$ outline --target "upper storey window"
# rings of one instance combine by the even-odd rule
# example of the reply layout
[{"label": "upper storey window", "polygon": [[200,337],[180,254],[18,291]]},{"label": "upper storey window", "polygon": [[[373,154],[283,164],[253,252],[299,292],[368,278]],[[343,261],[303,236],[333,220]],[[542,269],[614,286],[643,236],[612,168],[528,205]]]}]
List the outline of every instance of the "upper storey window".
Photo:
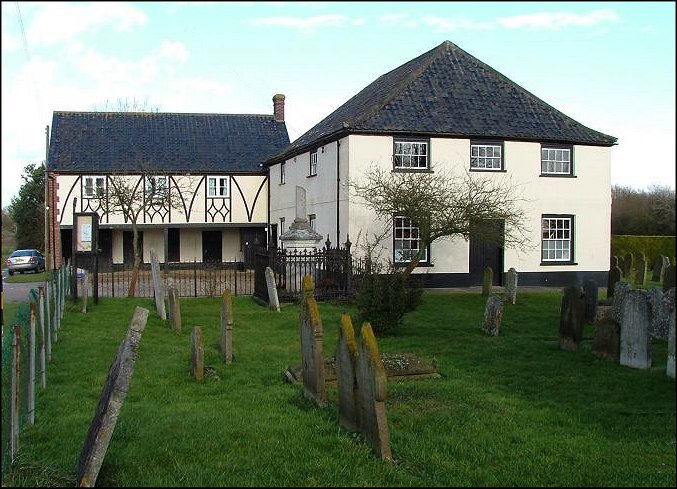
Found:
[{"label": "upper storey window", "polygon": [[101,197],[105,194],[106,178],[103,176],[83,176],[83,196],[86,198],[96,198]]},{"label": "upper storey window", "polygon": [[208,179],[208,192],[207,196],[210,198],[227,197],[229,196],[229,177],[225,176],[209,176]]},{"label": "upper storey window", "polygon": [[498,142],[481,142],[476,141],[471,142],[470,155],[470,169],[480,171],[499,171],[504,169],[503,144]]},{"label": "upper storey window", "polygon": [[425,140],[402,140],[394,140],[393,166],[395,170],[425,170],[429,169],[429,143]]},{"label": "upper storey window", "polygon": [[561,145],[556,146],[552,145],[542,145],[541,152],[541,174],[549,176],[573,176],[573,171],[572,150],[571,146]]}]

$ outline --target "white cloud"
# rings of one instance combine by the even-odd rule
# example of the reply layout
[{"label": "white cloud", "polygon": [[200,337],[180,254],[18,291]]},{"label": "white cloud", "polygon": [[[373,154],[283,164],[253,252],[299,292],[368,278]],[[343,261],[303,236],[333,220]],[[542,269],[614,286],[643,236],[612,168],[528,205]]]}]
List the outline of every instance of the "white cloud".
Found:
[{"label": "white cloud", "polygon": [[480,22],[459,18],[447,18],[432,16],[424,16],[422,19],[423,23],[431,27],[437,28],[440,31],[471,30],[485,30],[492,29],[495,25],[491,22]]},{"label": "white cloud", "polygon": [[593,27],[600,24],[617,22],[620,18],[613,10],[605,9],[588,12],[585,14],[577,14],[561,12],[559,13],[537,13],[500,18],[497,22],[503,27],[512,29],[515,28],[549,29],[553,30],[568,27]]},{"label": "white cloud", "polygon": [[405,14],[396,14],[393,13],[389,14],[385,14],[379,17],[379,20],[384,23],[399,23],[405,20],[408,16]]},{"label": "white cloud", "polygon": [[319,27],[338,26],[346,24],[349,20],[347,16],[340,14],[327,14],[310,17],[300,18],[302,17],[265,17],[250,19],[249,23],[254,26],[265,25],[288,27],[305,31],[312,30]]},{"label": "white cloud", "polygon": [[130,31],[136,26],[144,25],[147,20],[146,15],[138,8],[130,4],[118,2],[69,3],[57,2],[51,2],[40,5],[34,16],[26,34],[28,41],[32,44],[38,44],[47,45],[71,40],[76,38],[83,33],[112,25],[120,31]]},{"label": "white cloud", "polygon": [[189,54],[184,44],[180,42],[164,41],[161,46],[161,54],[165,57],[171,59],[175,59],[181,62],[187,61]]}]

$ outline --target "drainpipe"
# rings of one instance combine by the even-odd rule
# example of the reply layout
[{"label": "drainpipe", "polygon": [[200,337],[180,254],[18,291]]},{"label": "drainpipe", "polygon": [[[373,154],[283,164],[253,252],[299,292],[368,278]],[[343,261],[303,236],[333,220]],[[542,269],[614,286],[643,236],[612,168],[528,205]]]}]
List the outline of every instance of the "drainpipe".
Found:
[{"label": "drainpipe", "polygon": [[337,174],[336,187],[336,246],[340,248],[340,208],[339,210],[340,203],[339,199],[340,195],[340,159],[339,155],[340,151],[340,141],[341,140],[337,139],[336,167]]}]

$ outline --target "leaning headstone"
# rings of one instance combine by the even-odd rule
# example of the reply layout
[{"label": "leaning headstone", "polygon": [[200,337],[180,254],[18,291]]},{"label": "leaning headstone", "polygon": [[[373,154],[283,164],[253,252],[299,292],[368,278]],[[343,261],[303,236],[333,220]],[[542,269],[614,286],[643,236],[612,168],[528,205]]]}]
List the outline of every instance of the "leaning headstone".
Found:
[{"label": "leaning headstone", "polygon": [[658,255],[655,259],[653,263],[653,268],[652,273],[651,280],[655,282],[662,282],[664,271],[663,265],[664,265],[664,255]]},{"label": "leaning headstone", "polygon": [[618,323],[620,322],[621,307],[627,293],[633,288],[626,282],[621,282],[616,284],[615,291],[613,299],[613,306],[612,319]]},{"label": "leaning headstone", "polygon": [[89,291],[89,274],[87,270],[84,270],[83,275],[82,298],[82,303],[81,312],[86,314],[87,310],[87,306]]},{"label": "leaning headstone", "polygon": [[155,250],[151,248],[150,251],[151,266],[152,280],[154,288],[154,294],[157,313],[162,320],[166,320],[167,318],[165,308],[165,302],[164,289],[157,256]]},{"label": "leaning headstone", "polygon": [[595,322],[595,330],[592,349],[592,353],[597,357],[617,361],[619,357],[619,343],[620,337],[619,326],[615,321],[608,319]]},{"label": "leaning headstone", "polygon": [[80,456],[77,468],[77,487],[94,487],[117,421],[121,407],[129,389],[136,359],[138,346],[147,321],[149,310],[137,306],[135,310],[125,338],[120,345],[117,355],[109,369],[108,376],[101,395]]},{"label": "leaning headstone", "polygon": [[597,283],[593,280],[587,279],[589,280],[585,280],[583,285],[585,297],[585,321],[589,323],[593,323],[595,319],[597,305],[598,299],[598,290]]},{"label": "leaning headstone", "polygon": [[668,319],[665,314],[663,308],[663,298],[664,294],[662,290],[657,287],[652,287],[646,291],[650,310],[650,325],[649,330],[651,338],[667,339],[668,329],[667,331]]},{"label": "leaning headstone", "polygon": [[182,323],[180,306],[180,302],[177,287],[170,287],[168,291],[169,299],[169,303],[170,321],[173,331],[177,333],[181,333]]},{"label": "leaning headstone", "polygon": [[611,268],[608,274],[607,291],[607,298],[610,298],[614,296],[616,284],[622,280],[622,273],[621,269],[617,266]]},{"label": "leaning headstone", "polygon": [[341,317],[338,342],[335,355],[338,397],[338,403],[339,423],[341,427],[349,431],[359,431],[359,394],[356,373],[358,354],[354,331],[350,315],[344,313]]},{"label": "leaning headstone", "polygon": [[645,369],[651,369],[651,338],[649,333],[650,315],[649,305],[646,292],[640,289],[632,289],[626,295],[621,306],[620,323],[620,364],[634,368]]},{"label": "leaning headstone", "polygon": [[675,288],[673,287],[663,295],[663,309],[668,321],[668,351],[666,373],[669,377],[675,378],[675,353],[676,343],[675,323],[676,319],[675,312]]},{"label": "leaning headstone", "polygon": [[274,273],[271,267],[266,267],[265,271],[265,275],[268,293],[269,301],[269,308],[275,311],[280,312],[280,307],[276,284]]},{"label": "leaning headstone", "polygon": [[222,298],[221,312],[220,345],[222,358],[227,364],[232,362],[233,358],[232,340],[233,318],[233,312],[232,299],[230,289],[226,289],[223,293]]},{"label": "leaning headstone", "polygon": [[491,293],[491,291],[493,280],[493,270],[489,265],[484,268],[483,276],[482,295],[487,296]]},{"label": "leaning headstone", "polygon": [[610,258],[610,268],[612,268],[616,266],[619,266],[619,260],[617,256],[613,255],[611,255]]},{"label": "leaning headstone", "polygon": [[675,265],[671,263],[665,270],[664,275],[662,287],[664,292],[675,286]]},{"label": "leaning headstone", "polygon": [[518,279],[518,274],[514,267],[511,267],[506,274],[505,285],[505,290],[506,300],[512,304],[515,304],[516,300],[516,296]]},{"label": "leaning headstone", "polygon": [[483,326],[483,331],[489,336],[498,336],[499,334],[503,313],[503,306],[499,296],[494,294],[488,298],[485,307]]},{"label": "leaning headstone", "polygon": [[624,277],[628,278],[634,268],[634,258],[632,253],[628,252],[624,257],[623,265],[624,265],[623,273]]},{"label": "leaning headstone", "polygon": [[582,338],[582,334],[585,315],[585,295],[580,286],[569,286],[563,290],[563,295],[561,300],[559,338],[559,348],[568,351],[576,351]]},{"label": "leaning headstone", "polygon": [[311,276],[307,275],[303,277],[302,305],[300,312],[299,324],[302,355],[302,373],[304,396],[320,407],[327,407],[327,398],[325,384],[325,374],[323,348],[323,327],[318,307],[314,295],[314,284]]},{"label": "leaning headstone", "polygon": [[625,277],[625,258],[622,256],[618,256],[618,267],[620,268],[622,276]]},{"label": "leaning headstone", "polygon": [[646,281],[647,271],[647,260],[644,254],[640,253],[636,261],[636,265],[635,284],[641,286],[645,285]]},{"label": "leaning headstone", "polygon": [[361,329],[361,333],[357,365],[357,379],[361,410],[359,415],[361,432],[377,456],[384,460],[392,461],[389,434],[387,422],[385,401],[387,396],[387,376],[370,323],[364,323]]},{"label": "leaning headstone", "polygon": [[191,336],[191,373],[195,378],[197,380],[202,380],[204,377],[204,346],[201,328],[199,326],[195,326],[192,331]]}]

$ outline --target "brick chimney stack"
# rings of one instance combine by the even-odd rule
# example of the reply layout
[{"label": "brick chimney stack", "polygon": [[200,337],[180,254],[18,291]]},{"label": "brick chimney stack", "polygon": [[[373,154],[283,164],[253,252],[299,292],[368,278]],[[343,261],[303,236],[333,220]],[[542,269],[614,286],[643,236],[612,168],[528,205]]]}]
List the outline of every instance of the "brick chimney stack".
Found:
[{"label": "brick chimney stack", "polygon": [[284,122],[284,105],[285,95],[281,94],[277,94],[273,96],[274,110],[274,118],[276,122]]}]

